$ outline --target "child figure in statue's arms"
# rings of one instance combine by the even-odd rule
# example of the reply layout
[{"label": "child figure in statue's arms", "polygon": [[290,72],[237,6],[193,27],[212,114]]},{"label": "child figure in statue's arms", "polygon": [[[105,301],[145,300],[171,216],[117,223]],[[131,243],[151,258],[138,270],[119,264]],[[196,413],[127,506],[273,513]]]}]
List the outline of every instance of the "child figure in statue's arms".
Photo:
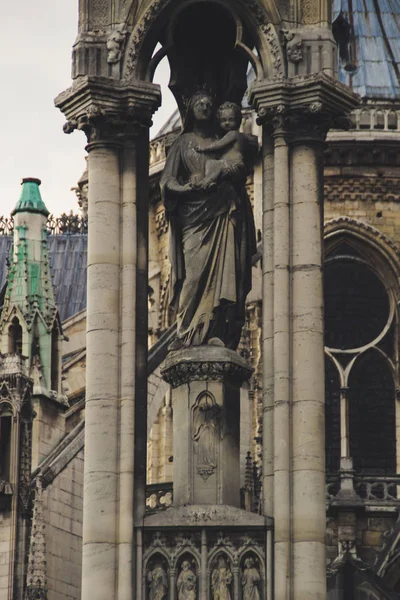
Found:
[{"label": "child figure in statue's arms", "polygon": [[[247,173],[247,157],[250,145],[254,145],[251,139],[255,136],[248,136],[238,131],[242,120],[241,110],[239,106],[231,102],[225,102],[219,108],[217,112],[217,117],[219,126],[222,132],[226,132],[222,138],[206,145],[196,147],[196,151],[205,153],[223,151],[222,157],[218,159],[210,158],[206,161],[205,176],[199,184],[204,188],[209,188],[215,186],[219,180],[227,177],[241,175],[245,180]],[[192,186],[196,189],[196,183]]]}]

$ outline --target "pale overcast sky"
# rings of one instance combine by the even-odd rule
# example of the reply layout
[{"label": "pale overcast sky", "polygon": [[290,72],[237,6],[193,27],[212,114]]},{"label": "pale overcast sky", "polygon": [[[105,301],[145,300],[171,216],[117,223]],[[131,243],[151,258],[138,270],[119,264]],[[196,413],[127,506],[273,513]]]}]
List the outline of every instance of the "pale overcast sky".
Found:
[{"label": "pale overcast sky", "polygon": [[[0,96],[1,142],[0,150],[1,196],[0,214],[8,216],[19,198],[21,178],[36,177],[42,180],[41,191],[42,197],[50,212],[56,215],[78,209],[75,193],[70,190],[75,186],[85,167],[85,149],[86,138],[82,132],[75,132],[69,135],[64,134],[62,128],[66,118],[54,106],[54,99],[57,94],[70,86],[71,49],[77,33],[78,0],[21,0],[2,3],[2,33],[0,37],[0,64],[3,84]],[[159,129],[173,109],[167,91],[162,109],[157,112],[154,119],[153,134]],[[160,84],[167,79],[166,73],[161,73],[157,79]]]}]

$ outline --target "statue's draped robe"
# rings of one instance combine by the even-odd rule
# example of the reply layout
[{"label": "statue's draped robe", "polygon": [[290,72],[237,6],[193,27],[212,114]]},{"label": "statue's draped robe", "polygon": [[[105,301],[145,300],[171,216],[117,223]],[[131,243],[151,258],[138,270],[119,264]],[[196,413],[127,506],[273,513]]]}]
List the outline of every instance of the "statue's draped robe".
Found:
[{"label": "statue's draped robe", "polygon": [[245,188],[245,173],[234,173],[211,190],[180,193],[173,190],[174,184],[199,183],[205,175],[206,154],[197,152],[198,137],[193,133],[184,133],[176,140],[169,153],[161,181],[161,188],[170,228],[171,292],[171,305],[177,312],[177,335],[184,346],[205,344],[211,337],[218,337],[229,347],[235,349],[239,343],[241,329],[244,323],[245,299],[251,288],[251,259],[256,250],[253,214]]}]

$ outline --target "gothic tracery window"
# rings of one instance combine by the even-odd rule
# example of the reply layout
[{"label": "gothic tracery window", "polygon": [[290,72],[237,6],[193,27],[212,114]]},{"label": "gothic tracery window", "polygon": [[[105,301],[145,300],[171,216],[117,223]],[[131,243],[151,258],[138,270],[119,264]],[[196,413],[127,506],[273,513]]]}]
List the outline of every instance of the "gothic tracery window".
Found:
[{"label": "gothic tracery window", "polygon": [[383,257],[377,258],[367,244],[355,243],[343,237],[339,242],[327,244],[324,280],[325,312],[325,342],[326,352],[325,383],[326,409],[326,466],[328,474],[338,471],[341,458],[352,458],[354,470],[359,473],[383,474],[396,472],[396,387],[395,366],[397,359],[397,314],[395,285],[390,281],[389,268],[383,266]]}]

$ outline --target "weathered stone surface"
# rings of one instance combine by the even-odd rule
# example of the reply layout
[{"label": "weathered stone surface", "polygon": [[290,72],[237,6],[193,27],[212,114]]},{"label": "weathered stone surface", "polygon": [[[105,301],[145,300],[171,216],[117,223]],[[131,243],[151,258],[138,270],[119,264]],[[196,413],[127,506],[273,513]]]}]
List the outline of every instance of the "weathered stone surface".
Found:
[{"label": "weathered stone surface", "polygon": [[144,523],[145,527],[157,528],[164,527],[175,527],[179,526],[188,527],[218,526],[225,527],[229,526],[242,527],[272,527],[272,519],[242,510],[232,506],[224,505],[217,506],[213,505],[198,505],[194,504],[189,506],[172,507],[161,513],[152,515],[145,517]]}]

